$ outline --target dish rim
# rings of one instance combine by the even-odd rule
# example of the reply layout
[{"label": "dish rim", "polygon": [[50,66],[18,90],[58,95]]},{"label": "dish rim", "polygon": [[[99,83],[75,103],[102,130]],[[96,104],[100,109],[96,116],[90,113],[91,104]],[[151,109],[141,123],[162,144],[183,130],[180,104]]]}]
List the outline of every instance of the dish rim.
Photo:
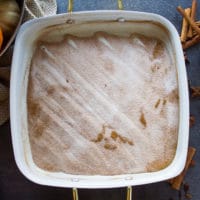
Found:
[{"label": "dish rim", "polygon": [[[187,76],[184,59],[182,48],[177,31],[173,24],[165,18],[157,14],[144,12],[132,11],[114,11],[101,10],[97,11],[85,11],[62,14],[31,20],[22,25],[17,35],[13,53],[11,77],[10,90],[10,109],[11,127],[12,141],[14,152],[15,161],[22,174],[30,180],[38,184],[52,186],[63,187],[92,188],[109,188],[139,185],[162,181],[176,176],[183,170],[185,163],[187,154],[189,133],[189,104],[188,89]],[[36,27],[40,26],[40,29],[53,25],[64,23],[70,19],[77,20],[90,19],[90,21],[101,20],[115,20],[121,18],[120,17],[126,20],[136,20],[141,21],[145,19],[150,22],[157,22],[163,25],[168,30],[174,45],[178,78],[179,96],[179,124],[178,143],[175,158],[169,166],[162,170],[155,172],[135,174],[128,174],[109,176],[102,176],[96,175],[92,176],[80,175],[71,175],[60,173],[55,173],[59,176],[55,176],[54,172],[49,178],[48,173],[43,173],[38,169],[36,174],[33,166],[30,166],[27,162],[27,160],[23,146],[23,141],[27,139],[22,137],[21,128],[22,121],[20,116],[19,118],[19,113],[23,113],[23,110],[20,110],[19,103],[22,100],[20,95],[23,89],[23,81],[24,77],[20,77],[20,74],[25,74],[26,67],[22,72],[21,65],[23,58],[20,54],[22,51],[21,43],[25,42],[30,31],[34,32]]]}]

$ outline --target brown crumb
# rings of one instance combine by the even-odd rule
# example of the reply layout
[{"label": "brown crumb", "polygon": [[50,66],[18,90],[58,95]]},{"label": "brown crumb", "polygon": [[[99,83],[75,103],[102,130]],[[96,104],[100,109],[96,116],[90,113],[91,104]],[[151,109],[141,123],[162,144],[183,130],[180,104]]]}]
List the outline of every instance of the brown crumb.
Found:
[{"label": "brown crumb", "polygon": [[184,55],[185,63],[188,63],[189,65],[190,62],[185,51],[184,50]]},{"label": "brown crumb", "polygon": [[96,142],[101,142],[103,138],[103,134],[101,133],[100,132],[97,136],[97,138],[91,141],[98,143]]},{"label": "brown crumb", "polygon": [[158,108],[158,107],[160,103],[160,99],[158,99],[154,107],[157,108]]},{"label": "brown crumb", "polygon": [[119,138],[121,142],[126,143],[127,142],[127,138],[119,135]]},{"label": "brown crumb", "polygon": [[200,97],[200,86],[195,86],[197,87],[193,87],[189,88],[191,89],[191,96],[194,97]]},{"label": "brown crumb", "polygon": [[185,183],[183,186],[184,191],[186,194],[189,190],[189,184]]},{"label": "brown crumb", "polygon": [[113,150],[118,147],[115,145],[109,144],[110,138],[116,142],[114,143],[118,142],[117,143],[123,142],[121,143],[126,143],[132,146],[133,145],[134,145],[133,141],[132,141],[126,137],[124,136],[122,136],[116,131],[115,130],[111,131],[110,136],[106,135],[106,127],[111,128],[108,126],[103,125],[102,127],[102,131],[98,134],[96,138],[91,140],[93,142],[98,143],[103,142],[103,143],[105,142],[104,148],[108,149]]},{"label": "brown crumb", "polygon": [[143,112],[142,112],[140,117],[140,121],[143,126],[146,127],[147,125],[147,123]]},{"label": "brown crumb", "polygon": [[104,146],[105,149],[110,150],[114,150],[118,147],[115,145],[111,145],[113,144],[106,143]]},{"label": "brown crumb", "polygon": [[187,199],[192,199],[192,195],[190,193],[186,193],[185,196]]},{"label": "brown crumb", "polygon": [[191,128],[195,123],[195,118],[192,114],[189,119],[189,124]]},{"label": "brown crumb", "polygon": [[111,134],[111,138],[116,141],[116,140],[118,137],[119,136],[117,132],[116,131],[112,131]]},{"label": "brown crumb", "polygon": [[132,146],[133,145],[135,144],[131,141],[128,141],[128,144]]},{"label": "brown crumb", "polygon": [[133,141],[130,140],[126,137],[120,136],[119,134],[119,138],[121,142],[126,143],[127,143],[132,146],[133,145],[134,145]]},{"label": "brown crumb", "polygon": [[163,101],[163,105],[164,105],[168,102],[167,101],[165,98]]},{"label": "brown crumb", "polygon": [[189,192],[190,187],[188,183],[184,183],[183,185],[183,189],[185,194],[185,196],[187,199],[191,199],[192,197],[192,196]]},{"label": "brown crumb", "polygon": [[127,143],[132,146],[134,143],[126,137],[125,136],[121,136],[120,134],[115,131],[112,131],[111,133],[111,137],[115,142],[117,139],[118,138],[120,142],[125,143]]}]

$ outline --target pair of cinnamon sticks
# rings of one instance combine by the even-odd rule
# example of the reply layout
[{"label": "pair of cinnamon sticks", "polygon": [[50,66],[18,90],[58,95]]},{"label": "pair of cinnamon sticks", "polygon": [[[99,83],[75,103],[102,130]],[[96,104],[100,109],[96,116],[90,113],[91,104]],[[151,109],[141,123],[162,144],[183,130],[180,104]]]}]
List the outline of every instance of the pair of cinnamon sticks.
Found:
[{"label": "pair of cinnamon sticks", "polygon": [[195,148],[191,147],[189,147],[188,151],[187,158],[184,170],[181,173],[181,174],[176,177],[169,180],[168,181],[173,189],[180,190],[182,184],[184,180],[184,178],[187,172],[189,167],[192,166],[194,166],[194,163],[193,158],[195,154],[196,150]]},{"label": "pair of cinnamon sticks", "polygon": [[[184,9],[180,6],[177,7],[177,11],[183,16],[182,28],[180,37],[183,49],[184,50],[200,42],[200,21],[196,21],[196,20],[197,0],[193,0],[191,8],[188,8]],[[193,156],[194,157],[196,150],[196,149],[192,147],[189,147],[188,150],[187,159],[186,161],[184,170],[176,177],[169,180],[168,181],[173,189],[180,190],[184,180],[184,178],[190,166],[194,166]],[[198,91],[193,89],[192,92],[193,96],[200,95],[200,88]],[[195,120],[193,116],[191,116],[190,119],[190,126],[194,125]]]},{"label": "pair of cinnamon sticks", "polygon": [[200,42],[200,21],[196,21],[196,20],[197,0],[193,0],[192,2],[192,6],[193,7],[184,9],[180,6],[177,7],[177,11],[183,16],[183,20],[181,34],[180,38],[182,43],[183,48],[184,50]]}]

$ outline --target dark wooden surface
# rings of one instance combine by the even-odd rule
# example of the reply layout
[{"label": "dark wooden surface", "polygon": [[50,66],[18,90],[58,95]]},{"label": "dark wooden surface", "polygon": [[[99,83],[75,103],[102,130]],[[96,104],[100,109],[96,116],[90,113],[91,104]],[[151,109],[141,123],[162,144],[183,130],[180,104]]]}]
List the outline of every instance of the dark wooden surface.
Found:
[{"label": "dark wooden surface", "polygon": [[[31,182],[24,177],[18,169],[15,163],[11,141],[10,126],[8,122],[0,128],[0,200],[12,200],[16,199],[25,200],[63,200],[72,199],[72,194],[71,189],[42,186]],[[134,194],[134,199],[149,200],[151,199],[168,200],[172,197],[177,197],[173,200],[178,199],[178,192],[173,190],[169,187],[168,183],[164,182],[160,183],[152,184],[137,187],[139,186],[133,188]],[[126,188],[119,188],[117,189],[97,189],[89,190],[83,189],[79,190],[79,196],[80,200],[115,200],[126,200]]]},{"label": "dark wooden surface", "polygon": [[[71,189],[41,186],[31,182],[24,177],[19,171],[15,163],[11,141],[11,134],[9,121],[7,123],[0,127],[0,200],[12,200],[16,199],[25,200],[61,200],[72,199],[72,194]],[[191,6],[191,0],[159,0],[161,1],[153,0],[124,0],[124,8],[127,10],[133,10],[151,12],[157,13],[169,19],[174,24],[178,31],[180,31],[181,25],[181,16],[177,13],[176,8],[179,4],[184,7]],[[199,154],[200,150],[200,99],[191,99],[190,103],[191,113],[196,117],[195,125],[190,130],[190,145],[196,148],[197,152],[195,158],[196,163],[194,167],[189,169],[184,181],[190,185],[189,191],[192,196],[192,200],[200,200],[200,194],[199,186],[200,182],[200,158]],[[179,192],[171,189],[167,182],[158,183],[134,187],[133,188],[133,199],[142,200],[183,200],[187,199],[184,195],[183,187]],[[79,190],[79,196],[80,200],[122,200],[126,199],[126,192],[125,188],[120,188],[118,189],[105,189],[101,190],[97,189],[89,190],[83,189]],[[190,48],[187,52],[190,62],[187,66],[188,74],[191,84],[195,86],[200,85],[200,58],[199,54],[200,50],[200,45]],[[112,9],[117,9],[117,0],[74,0],[74,11],[89,10]],[[67,0],[57,0],[58,4],[58,13],[66,12],[67,4]],[[199,1],[197,17],[200,19],[200,1]]]}]

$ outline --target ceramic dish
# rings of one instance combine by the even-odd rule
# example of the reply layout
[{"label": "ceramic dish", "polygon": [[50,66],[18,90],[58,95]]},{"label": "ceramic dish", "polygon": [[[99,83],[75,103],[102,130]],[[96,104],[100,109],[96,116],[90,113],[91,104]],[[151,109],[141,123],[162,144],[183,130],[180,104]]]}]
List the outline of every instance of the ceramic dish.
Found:
[{"label": "ceramic dish", "polygon": [[[189,105],[187,79],[183,54],[178,34],[174,26],[166,19],[161,16],[155,14],[129,11],[92,11],[90,12],[80,12],[60,15],[33,20],[24,24],[20,29],[16,39],[12,64],[10,99],[10,108],[11,124],[12,140],[15,158],[17,164],[22,173],[29,179],[38,184],[61,187],[92,188],[106,188],[139,185],[162,181],[177,176],[183,169],[185,164],[188,146],[189,126]],[[165,40],[174,56],[178,79],[179,101],[179,114],[178,141],[176,153],[172,163],[167,167],[159,171],[146,173],[128,174],[110,176],[88,175],[74,175],[62,173],[55,173],[46,171],[39,168],[34,164],[32,157],[29,139],[27,117],[27,88],[30,62],[34,49],[34,43],[41,34],[47,31],[50,38],[60,34],[61,38],[65,34],[78,34],[82,36],[99,31],[104,31],[110,33],[115,32],[124,35],[134,32],[156,37],[159,39]],[[56,29],[56,31],[50,31]]]}]

